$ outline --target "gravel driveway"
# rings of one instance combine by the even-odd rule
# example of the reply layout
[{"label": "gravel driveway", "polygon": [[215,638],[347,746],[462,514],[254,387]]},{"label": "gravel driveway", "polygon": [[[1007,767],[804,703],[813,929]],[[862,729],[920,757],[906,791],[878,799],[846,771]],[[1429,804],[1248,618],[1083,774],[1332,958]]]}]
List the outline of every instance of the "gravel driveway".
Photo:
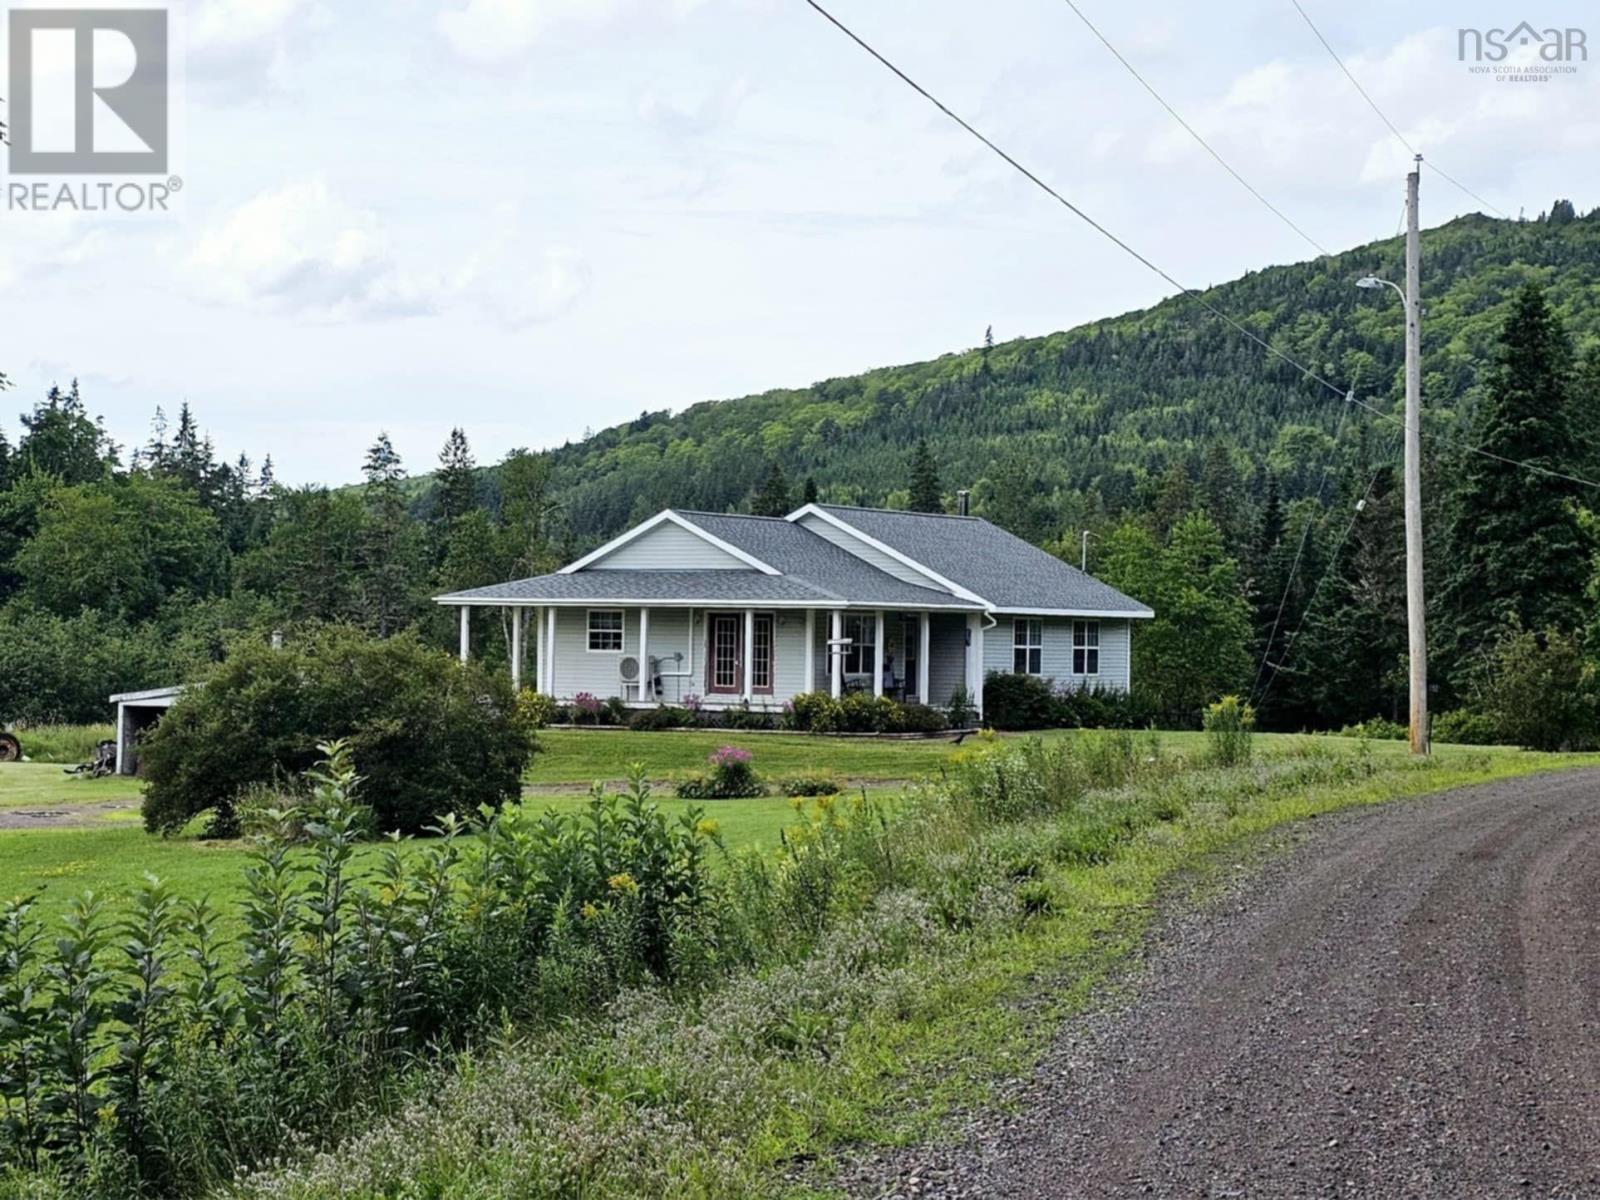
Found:
[{"label": "gravel driveway", "polygon": [[1156,935],[1128,1006],[1074,1022],[1014,1097],[1017,1114],[975,1116],[960,1144],[896,1151],[857,1165],[838,1181],[859,1197],[1370,1197],[1379,1198],[1600,1197],[1600,772],[1586,771],[1511,781],[1309,822],[1299,846],[1201,910],[1170,919]]}]

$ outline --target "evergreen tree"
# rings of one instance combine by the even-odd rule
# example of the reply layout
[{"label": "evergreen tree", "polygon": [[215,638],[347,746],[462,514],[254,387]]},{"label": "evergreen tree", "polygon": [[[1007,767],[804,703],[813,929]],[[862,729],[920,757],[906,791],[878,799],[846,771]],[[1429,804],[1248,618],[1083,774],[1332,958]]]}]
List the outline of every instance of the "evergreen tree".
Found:
[{"label": "evergreen tree", "polygon": [[780,465],[775,459],[771,464],[762,484],[751,500],[751,511],[754,515],[772,517],[786,516],[793,508],[789,485]]},{"label": "evergreen tree", "polygon": [[403,626],[414,565],[409,550],[409,519],[402,486],[407,475],[387,433],[382,431],[368,452],[362,471],[365,479],[364,500],[367,518],[364,542],[363,589],[365,614],[379,636],[385,638]]},{"label": "evergreen tree", "polygon": [[525,577],[548,573],[558,566],[554,526],[557,507],[552,491],[551,466],[548,457],[519,448],[510,452],[499,467],[507,564],[512,574]]},{"label": "evergreen tree", "polygon": [[255,490],[257,498],[265,498],[270,497],[276,486],[275,469],[272,457],[270,453],[264,457]]},{"label": "evergreen tree", "polygon": [[919,439],[914,449],[911,462],[909,485],[910,496],[909,507],[912,512],[938,513],[944,511],[937,465],[925,439]]},{"label": "evergreen tree", "polygon": [[163,407],[157,404],[152,418],[150,438],[142,449],[135,454],[136,462],[151,474],[164,474],[169,468],[169,446],[167,440],[168,423]]},{"label": "evergreen tree", "polygon": [[451,431],[439,457],[440,466],[435,475],[436,511],[440,521],[446,525],[477,507],[477,485],[476,463],[463,428],[455,427]]},{"label": "evergreen tree", "polygon": [[1159,482],[1152,507],[1151,518],[1157,536],[1164,538],[1188,515],[1199,507],[1199,499],[1187,468],[1181,460],[1173,459]]},{"label": "evergreen tree", "polygon": [[1504,460],[1522,461],[1563,475],[1572,473],[1575,458],[1569,409],[1573,357],[1566,334],[1539,286],[1530,283],[1518,294],[1506,323],[1472,443],[1497,458],[1468,453],[1459,466],[1452,527],[1453,564],[1443,600],[1454,621],[1453,648],[1462,655],[1493,643],[1497,626],[1510,622],[1524,629],[1573,631],[1581,627],[1591,547],[1579,520],[1573,482],[1513,466]]},{"label": "evergreen tree", "polygon": [[815,504],[819,502],[819,492],[814,476],[808,474],[803,483],[802,504]]},{"label": "evergreen tree", "polygon": [[1224,442],[1213,442],[1207,449],[1202,468],[1199,491],[1201,508],[1217,527],[1230,553],[1237,557],[1244,552],[1246,539],[1243,485],[1230,447]]},{"label": "evergreen tree", "polygon": [[115,464],[115,451],[99,422],[88,416],[79,392],[78,383],[74,379],[69,392],[63,394],[58,387],[52,386],[43,402],[22,417],[24,435],[18,447],[17,458],[22,470],[53,476],[65,484],[93,482],[103,478]]},{"label": "evergreen tree", "polygon": [[9,485],[11,463],[13,452],[4,430],[4,426],[0,426],[0,491],[4,491]]}]

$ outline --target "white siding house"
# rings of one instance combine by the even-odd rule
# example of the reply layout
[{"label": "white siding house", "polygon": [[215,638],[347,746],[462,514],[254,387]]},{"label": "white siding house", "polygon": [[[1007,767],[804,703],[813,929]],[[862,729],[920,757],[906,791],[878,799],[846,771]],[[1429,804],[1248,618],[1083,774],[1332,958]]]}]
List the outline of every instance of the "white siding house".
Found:
[{"label": "white siding house", "polygon": [[479,608],[503,608],[513,616],[513,678],[567,702],[584,693],[644,707],[696,698],[703,704],[776,708],[799,692],[860,690],[946,707],[961,690],[981,714],[984,675],[1015,671],[1050,678],[1057,687],[1127,689],[1131,623],[1154,615],[1137,601],[985,521],[972,517],[809,505],[782,519],[666,510],[554,574],[435,597],[460,610],[462,660],[468,653],[472,612]]}]

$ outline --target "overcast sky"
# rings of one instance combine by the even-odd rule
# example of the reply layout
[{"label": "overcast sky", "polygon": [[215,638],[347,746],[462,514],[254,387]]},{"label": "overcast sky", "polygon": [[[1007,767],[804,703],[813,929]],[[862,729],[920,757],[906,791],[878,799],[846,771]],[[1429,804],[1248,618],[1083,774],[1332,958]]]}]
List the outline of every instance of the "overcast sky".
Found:
[{"label": "overcast sky", "polygon": [[[0,400],[0,422],[15,435],[15,411],[74,375],[119,442],[142,442],[154,407],[189,401],[224,455],[272,453],[282,481],[349,481],[376,431],[387,428],[413,473],[430,469],[451,425],[464,425],[484,463],[516,446],[547,447],[649,410],[789,386],[973,346],[991,324],[997,339],[1040,334],[1151,303],[1171,290],[1001,165],[798,0],[208,0],[188,3],[181,217],[119,220],[0,211],[0,365],[18,385]],[[1029,166],[1188,285],[1204,285],[1314,254],[1219,168],[1116,63],[1061,0],[830,0],[836,14]],[[1563,195],[1584,211],[1600,202],[1600,16],[1591,5],[1301,0],[1360,80],[1414,143],[1496,207],[1533,216]],[[1235,167],[1319,242],[1335,250],[1396,233],[1407,156],[1339,72],[1288,1],[1079,0],[1086,14]],[[1505,26],[1527,18],[1539,27],[1591,25],[1596,59],[1571,77],[1513,86],[1471,73],[1456,57],[1459,26]],[[1480,207],[1431,173],[1422,184],[1425,225]]]}]

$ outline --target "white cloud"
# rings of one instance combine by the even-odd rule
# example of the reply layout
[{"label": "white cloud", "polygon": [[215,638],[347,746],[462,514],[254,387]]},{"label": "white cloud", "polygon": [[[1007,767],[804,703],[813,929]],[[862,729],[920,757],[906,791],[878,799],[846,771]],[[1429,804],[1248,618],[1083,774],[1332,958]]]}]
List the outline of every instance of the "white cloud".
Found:
[{"label": "white cloud", "polygon": [[519,57],[552,28],[571,23],[600,24],[614,19],[621,7],[621,0],[467,0],[464,4],[452,3],[438,14],[437,27],[455,52],[468,60],[486,63],[502,63]]},{"label": "white cloud", "polygon": [[549,34],[567,27],[601,28],[623,23],[636,26],[651,21],[672,24],[685,21],[712,0],[445,0],[434,23],[454,52],[470,62],[501,66],[519,59]]},{"label": "white cloud", "polygon": [[311,0],[203,0],[188,19],[188,77],[206,93],[237,100],[282,87],[303,55],[300,46],[307,35],[327,27],[330,14]]},{"label": "white cloud", "polygon": [[201,233],[187,264],[201,291],[215,299],[334,320],[414,316],[433,310],[432,291],[424,281],[402,270],[393,258],[385,232],[374,213],[349,206],[333,196],[322,180],[309,180],[256,196]]},{"label": "white cloud", "polygon": [[89,261],[101,253],[107,245],[108,234],[106,228],[93,226],[76,213],[39,213],[11,214],[0,244],[0,290],[9,289],[27,280],[37,279]]},{"label": "white cloud", "polygon": [[[1571,77],[1532,87],[1508,86],[1469,72],[1457,58],[1453,31],[1442,27],[1412,34],[1387,47],[1345,55],[1350,71],[1412,144],[1427,157],[1436,154],[1445,169],[1472,176],[1468,183],[1492,200],[1518,165],[1596,143],[1600,136],[1590,89]],[[1235,77],[1217,98],[1186,113],[1190,123],[1254,181],[1284,189],[1395,182],[1410,164],[1410,154],[1374,114],[1333,61],[1324,57],[1294,62],[1274,60]],[[1169,121],[1146,142],[1145,160],[1166,167],[1201,161],[1205,152]],[[1460,164],[1491,164],[1468,172]]]},{"label": "white cloud", "polygon": [[373,212],[353,207],[334,195],[322,180],[307,180],[258,196],[236,208],[201,234],[186,264],[195,285],[209,299],[323,321],[367,321],[432,315],[461,305],[475,308],[505,328],[518,329],[559,318],[588,290],[592,274],[587,260],[573,247],[535,245],[524,233],[517,212],[501,208],[489,234],[458,265],[450,269],[398,260],[392,249],[396,239]]},{"label": "white cloud", "polygon": [[515,330],[554,320],[568,313],[590,287],[593,272],[585,256],[569,246],[537,246],[524,232],[522,213],[508,205],[497,210],[494,229],[485,243],[472,253],[460,269],[453,274],[448,289],[451,300],[476,307],[505,328]]}]

